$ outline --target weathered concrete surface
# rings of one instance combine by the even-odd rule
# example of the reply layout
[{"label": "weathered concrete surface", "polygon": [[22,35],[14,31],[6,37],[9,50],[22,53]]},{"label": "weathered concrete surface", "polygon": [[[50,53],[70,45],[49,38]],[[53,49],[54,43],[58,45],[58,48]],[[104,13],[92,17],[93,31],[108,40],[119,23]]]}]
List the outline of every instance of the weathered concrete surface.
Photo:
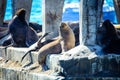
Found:
[{"label": "weathered concrete surface", "polygon": [[[21,60],[23,56],[28,50],[28,48],[20,48],[11,47],[7,48],[6,56],[8,61],[9,60],[17,61],[21,62]],[[32,57],[33,63],[39,60],[37,58],[38,54],[35,52],[31,52],[29,56],[28,54],[24,59],[22,63],[23,64],[30,60],[30,55]]]},{"label": "weathered concrete surface", "polygon": [[57,36],[58,36],[58,32],[59,34],[58,29],[62,20],[62,14],[63,10],[64,0],[42,0],[42,13],[43,19],[42,17],[43,23],[43,29],[42,27],[43,34],[48,32],[52,32],[54,33],[50,35],[45,38],[46,40],[49,39],[53,38]]},{"label": "weathered concrete surface", "polygon": [[6,54],[5,48],[0,46],[0,57],[5,58]]},{"label": "weathered concrete surface", "polygon": [[87,76],[92,77],[94,77],[92,76],[97,77],[120,77],[120,55],[111,54],[109,55],[96,55],[95,51],[92,51],[96,49],[95,48],[92,50],[87,47],[83,46],[79,46],[75,48],[70,50],[70,51],[63,53],[63,55],[51,55],[47,56],[47,58],[46,63],[49,68],[54,70],[54,71],[62,74],[67,77],[70,76],[89,77]]},{"label": "weathered concrete surface", "polygon": [[69,77],[64,80],[119,80],[120,78],[119,77],[117,78],[118,77],[114,78],[110,77],[106,78],[100,77],[91,77],[87,78],[83,77]]},{"label": "weathered concrete surface", "polygon": [[[10,47],[6,48],[4,47],[0,47],[0,57],[5,58],[3,59],[9,60],[21,62],[21,59],[23,56],[28,50],[28,48],[20,48]],[[38,58],[38,54],[35,52],[31,52],[30,55],[28,55],[26,56],[22,62],[22,65],[26,64],[25,63],[30,61],[30,57],[31,55],[31,57],[33,61],[33,63],[37,62],[38,61],[37,56]]]},{"label": "weathered concrete surface", "polygon": [[96,43],[96,37],[97,27],[101,26],[100,25],[101,19],[102,10],[103,0],[81,0],[80,3],[80,34],[79,32],[80,36],[80,44],[85,45],[95,45]]},{"label": "weathered concrete surface", "polygon": [[0,80],[63,80],[64,78],[65,77],[56,76],[52,76],[47,74],[35,73],[24,71],[22,71],[17,69],[9,68],[4,68],[0,67]]},{"label": "weathered concrete surface", "polygon": [[20,62],[16,61],[8,60],[7,61],[4,59],[0,59],[0,80],[62,80],[65,78],[61,76],[58,76],[50,75],[54,72],[52,70],[42,71],[41,66],[37,66],[35,63],[35,67],[30,69],[23,68]]},{"label": "weathered concrete surface", "polygon": [[[12,60],[10,61],[3,61],[5,62],[1,63],[1,58],[0,61],[0,77],[2,75],[1,79],[4,80],[10,80],[8,79],[15,80],[22,80],[26,79],[31,80],[64,80],[64,78],[65,76],[65,80],[77,80],[85,78],[89,78],[90,80],[94,79],[95,76],[95,80],[99,80],[101,78],[96,78],[99,77],[103,77],[101,79],[106,80],[103,78],[108,77],[112,77],[110,78],[111,80],[114,79],[118,80],[120,79],[116,77],[120,77],[120,55],[111,54],[107,55],[99,54],[98,53],[102,53],[99,46],[92,47],[88,47],[80,45],[68,51],[57,55],[57,54],[48,55],[46,61],[46,65],[47,65],[49,69],[53,71],[51,74],[44,74],[44,72],[40,72],[39,74],[38,72],[32,73],[35,71],[31,71],[26,69],[22,69],[22,65],[24,63],[27,61],[29,61],[29,57],[27,56],[21,65],[20,61],[21,59],[21,58],[25,53],[27,50],[27,48],[16,48],[10,47],[5,51],[4,47],[1,47],[0,50],[0,56],[4,57],[5,55],[6,59]],[[32,53],[31,53],[33,57],[32,56],[34,63],[39,60],[36,59],[37,55],[38,54]],[[38,68],[36,69],[40,70],[42,69]],[[10,62],[13,61],[15,62]],[[61,77],[62,75],[63,77]],[[5,54],[6,53],[8,54]],[[96,54],[97,53],[97,56]],[[7,63],[9,64],[6,64]],[[57,75],[54,75],[55,74]]]},{"label": "weathered concrete surface", "polygon": [[32,0],[12,0],[12,13],[13,11],[12,15],[13,13],[13,17],[18,9],[22,8],[26,9],[26,13],[27,11],[26,16],[26,18],[29,22],[31,10],[32,4]]},{"label": "weathered concrete surface", "polygon": [[4,18],[6,7],[7,0],[0,0],[0,28],[3,24]]}]

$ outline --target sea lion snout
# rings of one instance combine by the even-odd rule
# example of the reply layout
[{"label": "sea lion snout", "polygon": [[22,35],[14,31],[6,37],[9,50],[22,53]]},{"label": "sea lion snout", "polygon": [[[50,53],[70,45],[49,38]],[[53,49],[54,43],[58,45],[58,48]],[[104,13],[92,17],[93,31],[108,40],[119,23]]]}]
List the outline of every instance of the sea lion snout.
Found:
[{"label": "sea lion snout", "polygon": [[66,28],[67,24],[65,23],[61,23],[60,28],[62,29]]},{"label": "sea lion snout", "polygon": [[19,9],[16,13],[16,14],[20,20],[25,20],[26,10],[23,8]]}]

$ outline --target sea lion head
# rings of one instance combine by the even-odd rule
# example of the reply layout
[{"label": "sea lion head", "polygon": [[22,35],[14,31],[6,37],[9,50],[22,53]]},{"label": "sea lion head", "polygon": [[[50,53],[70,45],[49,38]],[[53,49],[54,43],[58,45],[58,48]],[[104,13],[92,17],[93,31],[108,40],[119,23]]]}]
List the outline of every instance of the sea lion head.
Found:
[{"label": "sea lion head", "polygon": [[61,23],[60,28],[60,35],[63,37],[67,37],[65,36],[69,35],[69,29],[70,31],[69,27],[70,28],[66,23]]},{"label": "sea lion head", "polygon": [[[18,27],[24,28],[28,26],[27,20],[26,22],[25,15],[26,15],[26,10],[24,8],[22,8],[18,10],[17,11],[11,21],[9,22],[8,27],[10,27],[10,28],[16,28],[17,29]],[[17,27],[17,28],[16,27]],[[12,29],[11,30],[12,30]]]},{"label": "sea lion head", "polygon": [[15,15],[17,15],[20,20],[23,21],[25,20],[26,10],[23,8],[22,8],[18,10]]},{"label": "sea lion head", "polygon": [[61,30],[65,30],[69,27],[68,26],[67,24],[63,22],[62,24],[61,22],[60,29]]}]

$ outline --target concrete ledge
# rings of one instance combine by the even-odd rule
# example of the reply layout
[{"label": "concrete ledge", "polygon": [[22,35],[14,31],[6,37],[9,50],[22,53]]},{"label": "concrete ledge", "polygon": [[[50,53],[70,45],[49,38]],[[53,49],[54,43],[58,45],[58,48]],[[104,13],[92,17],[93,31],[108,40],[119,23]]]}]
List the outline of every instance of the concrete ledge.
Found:
[{"label": "concrete ledge", "polygon": [[4,47],[0,46],[0,57],[5,58],[6,58],[5,55],[6,57],[6,52]]},{"label": "concrete ledge", "polygon": [[120,80],[120,78],[118,77],[105,77],[107,78],[101,77],[87,77],[89,78],[85,77],[68,77],[64,80]]},{"label": "concrete ledge", "polygon": [[[63,73],[61,74],[67,77],[71,76],[88,77],[94,77],[92,76],[97,77],[120,77],[120,55],[111,54],[107,55],[97,55],[93,52],[91,51],[87,48],[83,47],[82,48],[76,47],[78,48],[76,52],[76,48],[74,51],[74,49],[64,53],[60,55],[53,54],[48,56],[47,57],[46,63],[49,68],[54,70],[55,71],[59,73]],[[77,52],[79,53],[76,53]]]},{"label": "concrete ledge", "polygon": [[[56,73],[61,73],[59,74],[68,78],[72,76],[76,78],[78,77],[76,76],[83,77],[115,77],[120,77],[120,55],[111,54],[107,55],[96,55],[96,53],[95,51],[91,51],[90,49],[86,47],[81,47],[79,46],[74,48],[69,51],[65,52],[66,53],[56,54],[48,55],[46,59],[46,64],[50,70],[52,70]],[[9,60],[20,62],[22,57],[26,52],[29,49],[27,48],[16,48],[10,47],[6,49],[4,47],[0,47],[0,57],[2,57]],[[32,57],[34,63],[38,61],[37,58],[38,54],[35,52],[33,52],[31,53]],[[22,64],[27,63],[25,62],[29,61],[29,55],[27,55],[25,59],[24,59]],[[92,49],[95,50],[97,49]],[[4,68],[7,69],[9,68]],[[27,72],[26,73],[27,75]]]},{"label": "concrete ledge", "polygon": [[34,73],[23,71],[10,68],[4,68],[0,67],[0,73],[1,77],[0,75],[0,80],[62,80],[65,78],[63,77],[57,76],[53,76],[46,74]]},{"label": "concrete ledge", "polygon": [[[7,60],[19,61],[20,63],[22,56],[23,58],[23,55],[27,52],[28,48],[21,48],[9,47],[5,49],[5,47],[0,47],[0,57],[1,57]],[[32,58],[33,62],[34,62],[38,61],[37,56],[39,55],[35,52],[31,52],[30,54]],[[28,54],[24,59],[22,63],[23,64],[27,62],[27,60],[28,62],[30,58]]]},{"label": "concrete ledge", "polygon": [[76,77],[70,76],[72,77],[65,77],[67,78],[60,76],[54,76],[46,74],[36,73],[34,73],[23,71],[10,68],[1,68],[0,66],[0,73],[1,77],[0,75],[0,80],[120,80],[120,77]]}]

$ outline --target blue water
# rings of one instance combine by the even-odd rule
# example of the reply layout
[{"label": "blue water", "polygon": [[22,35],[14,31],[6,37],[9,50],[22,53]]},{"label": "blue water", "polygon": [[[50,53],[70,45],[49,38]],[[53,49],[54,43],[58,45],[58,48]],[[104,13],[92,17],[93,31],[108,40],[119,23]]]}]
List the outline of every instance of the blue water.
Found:
[{"label": "blue water", "polygon": [[[79,4],[80,0],[65,0],[64,5],[62,20],[63,21],[78,21],[79,19]],[[42,24],[42,11],[41,13],[42,9],[41,7],[42,7],[41,3],[42,5],[42,0],[33,0],[31,13],[30,20],[32,22],[36,22],[40,24]],[[110,20],[114,23],[118,23],[117,22],[114,9],[113,4],[113,0],[105,0],[103,7],[103,20],[109,19]],[[11,0],[7,0],[7,7],[5,17],[4,21],[5,20],[10,20],[12,17],[12,11],[11,4]]]}]

